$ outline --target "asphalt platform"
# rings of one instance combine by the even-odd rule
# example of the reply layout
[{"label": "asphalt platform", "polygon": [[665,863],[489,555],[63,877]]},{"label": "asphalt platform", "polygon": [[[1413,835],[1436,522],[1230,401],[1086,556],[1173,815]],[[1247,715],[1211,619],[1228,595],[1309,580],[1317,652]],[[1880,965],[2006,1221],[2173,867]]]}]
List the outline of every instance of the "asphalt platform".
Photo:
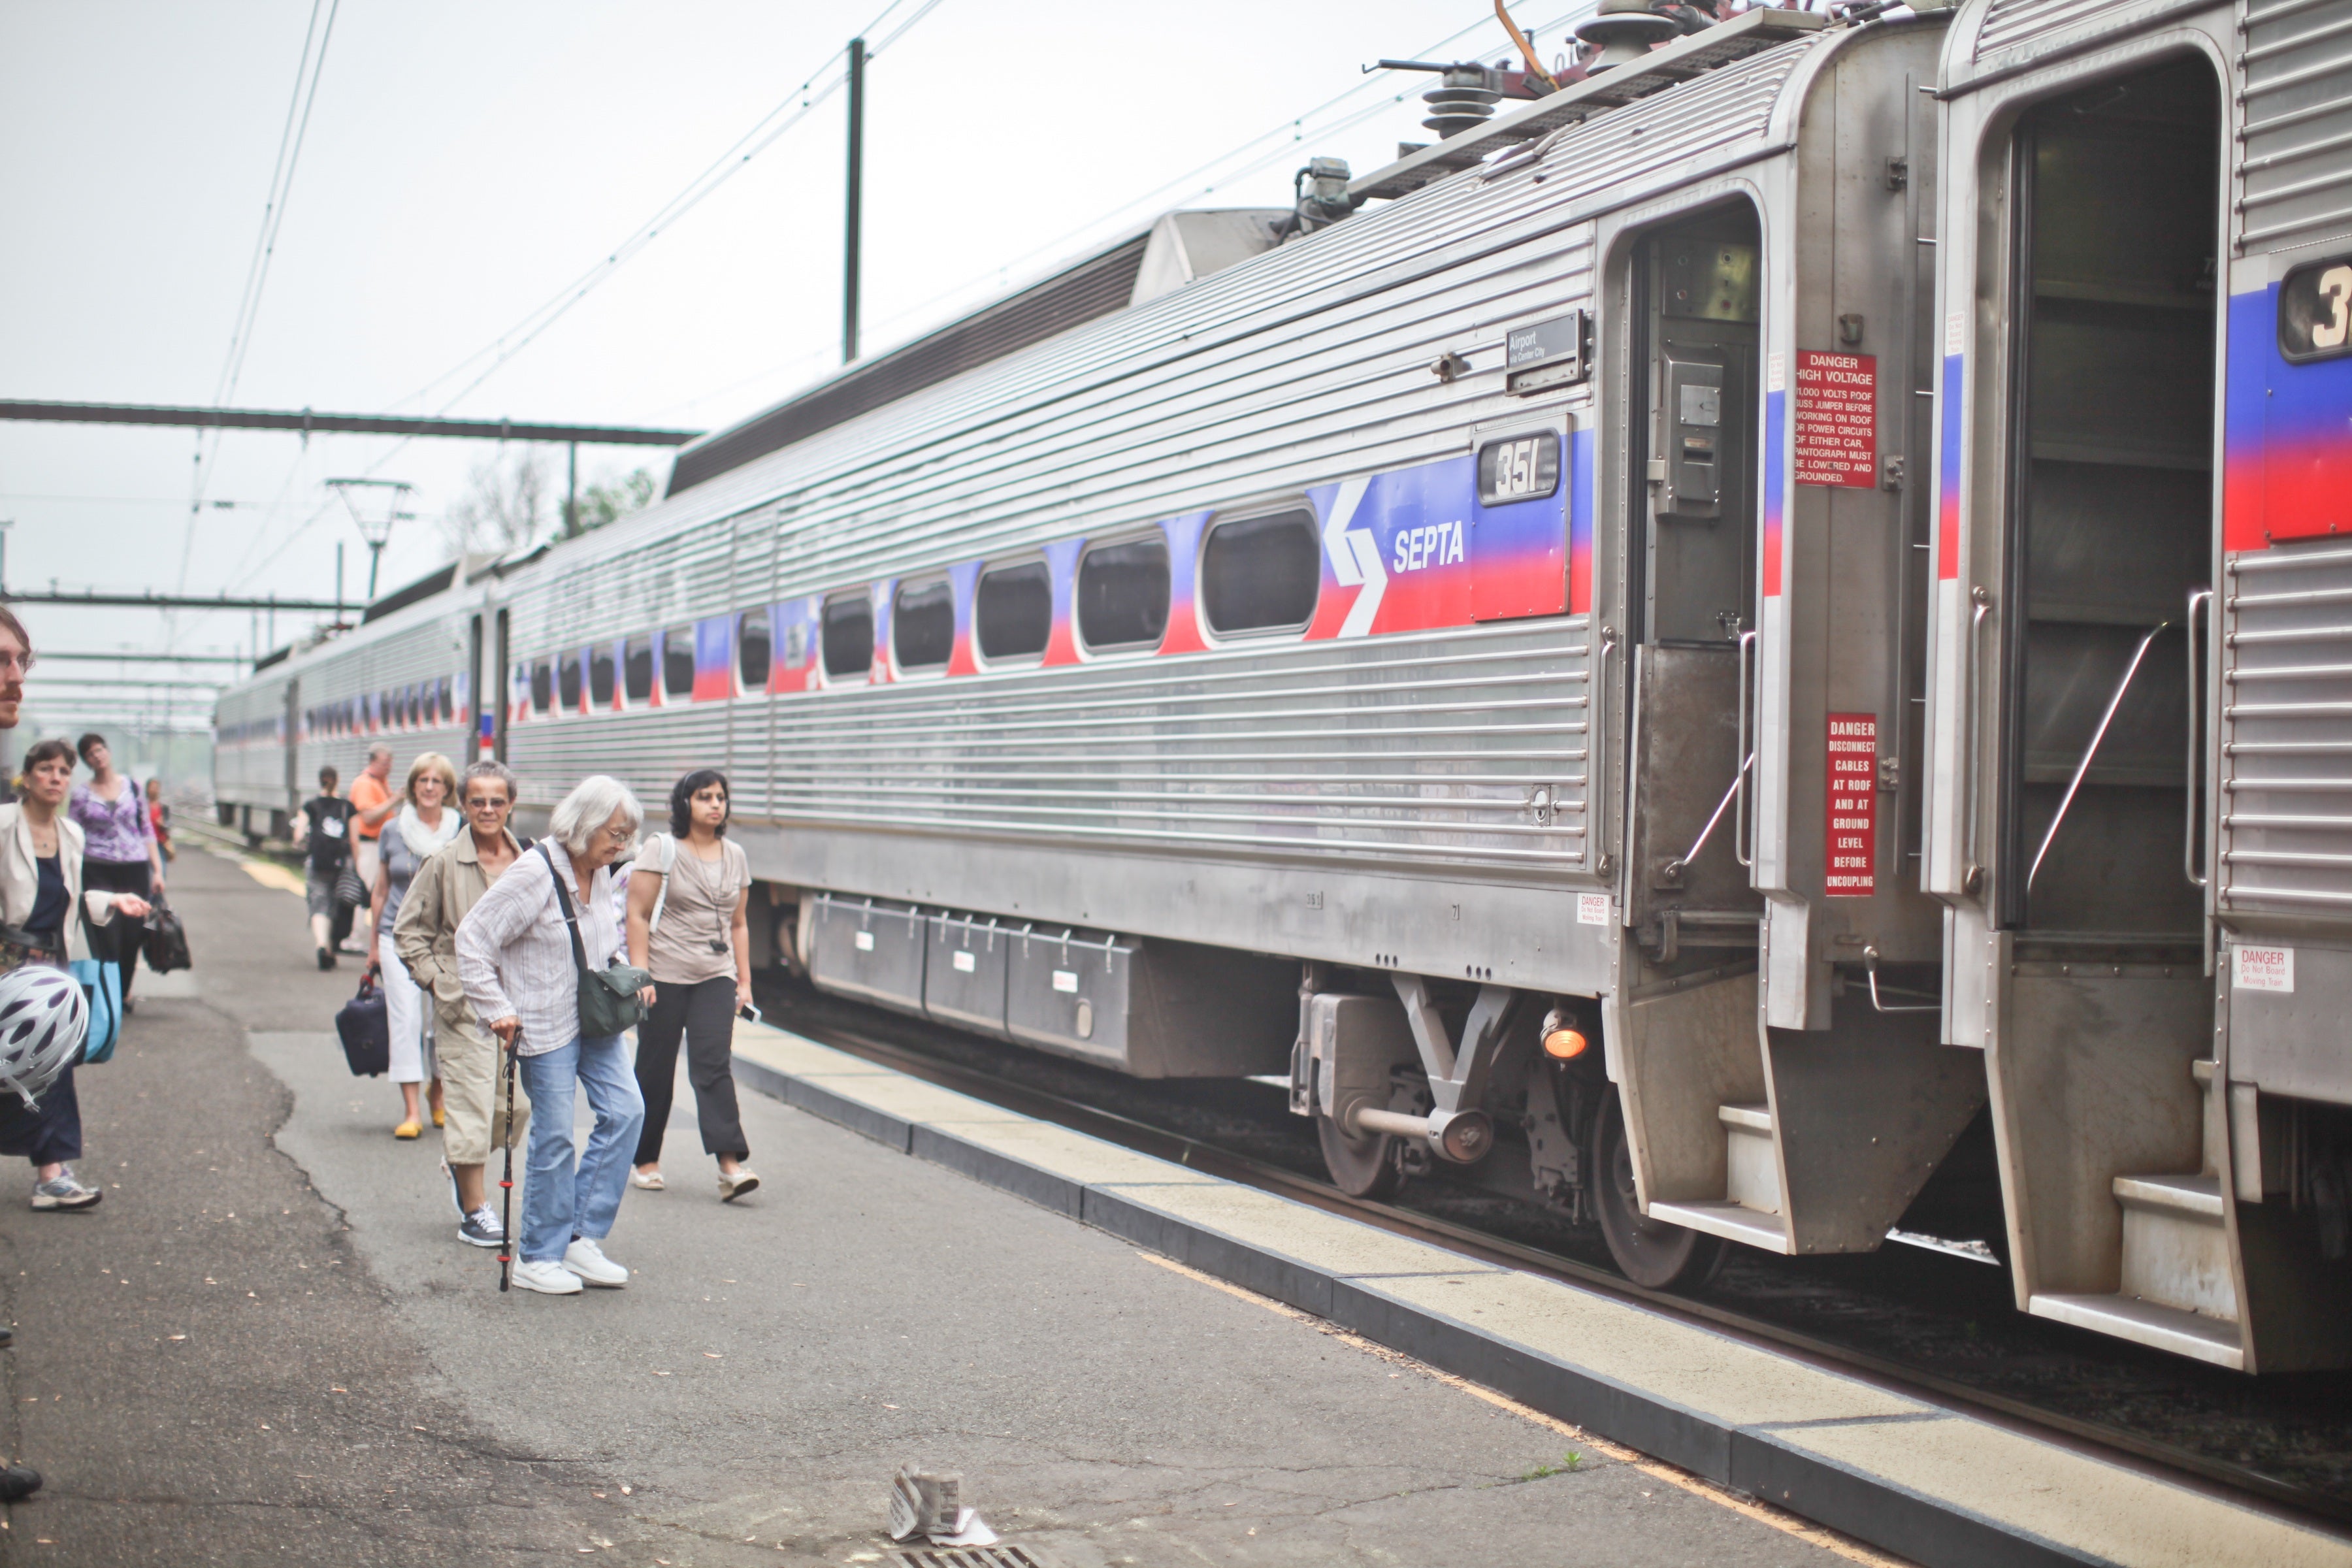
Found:
[{"label": "asphalt platform", "polygon": [[670,1191],[627,1195],[607,1251],[635,1272],[628,1289],[561,1300],[496,1291],[493,1257],[457,1243],[435,1137],[396,1143],[397,1091],[348,1075],[329,1031],[355,973],[319,973],[289,875],[186,848],[173,868],[172,896],[192,935],[194,972],[137,982],[138,1005],[115,1061],[79,1075],[88,1144],[79,1170],[107,1193],[90,1214],[34,1214],[26,1170],[0,1196],[0,1309],[17,1340],[0,1358],[0,1451],[41,1468],[48,1484],[0,1518],[0,1563],[541,1563],[592,1557],[670,1568],[706,1564],[893,1563],[884,1524],[890,1476],[902,1462],[962,1473],[965,1495],[1005,1542],[1046,1568],[1121,1564],[1424,1563],[1794,1564],[1895,1561],[1130,1242],[758,1093],[742,1096],[761,1192],[721,1205],[682,1084],[666,1161]]}]

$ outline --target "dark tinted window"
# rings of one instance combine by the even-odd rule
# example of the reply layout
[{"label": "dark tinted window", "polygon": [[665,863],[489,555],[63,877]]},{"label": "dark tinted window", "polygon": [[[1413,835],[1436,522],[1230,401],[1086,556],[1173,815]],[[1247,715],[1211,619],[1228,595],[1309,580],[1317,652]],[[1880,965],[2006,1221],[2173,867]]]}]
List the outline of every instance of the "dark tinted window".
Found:
[{"label": "dark tinted window", "polygon": [[663,683],[666,696],[683,699],[692,697],[695,678],[695,650],[693,631],[690,627],[667,630],[659,634],[662,646]]},{"label": "dark tinted window", "polygon": [[551,711],[554,705],[555,687],[552,667],[549,662],[542,660],[532,668],[530,681],[532,705],[541,714]]},{"label": "dark tinted window", "polygon": [[567,712],[578,711],[583,693],[583,672],[581,656],[575,651],[567,651],[558,657],[558,686],[562,710]]},{"label": "dark tinted window", "polygon": [[404,711],[411,728],[421,727],[427,720],[423,702],[423,687],[413,683],[404,690]]},{"label": "dark tinted window", "polygon": [[599,710],[610,709],[614,699],[615,676],[613,652],[610,644],[599,644],[590,649],[588,660],[588,680],[592,705]]},{"label": "dark tinted window", "polygon": [[1319,535],[1310,513],[1299,510],[1219,524],[1210,531],[1202,564],[1202,602],[1209,626],[1221,634],[1304,626],[1312,617],[1319,592],[1321,552]]},{"label": "dark tinted window", "polygon": [[653,637],[640,635],[625,640],[623,655],[623,679],[625,697],[630,703],[649,701],[653,690],[654,674]]},{"label": "dark tinted window", "polygon": [[902,668],[914,669],[942,667],[948,663],[954,645],[954,612],[951,584],[943,579],[899,588],[897,595],[892,634],[898,662]]},{"label": "dark tinted window", "polygon": [[457,721],[455,697],[451,677],[438,678],[436,684],[437,705],[441,721],[446,724]]},{"label": "dark tinted window", "polygon": [[763,691],[767,687],[771,662],[771,632],[768,611],[764,606],[740,614],[737,624],[737,654],[741,687],[747,692]]},{"label": "dark tinted window", "polygon": [[1080,563],[1076,589],[1076,612],[1079,633],[1090,649],[1157,645],[1165,631],[1171,583],[1165,539],[1153,537],[1089,550]]},{"label": "dark tinted window", "polygon": [[1018,658],[1043,654],[1049,638],[1052,621],[1052,593],[1046,565],[1042,562],[1033,562],[988,571],[980,577],[974,606],[975,631],[982,654],[988,658]]},{"label": "dark tinted window", "polygon": [[835,679],[864,676],[871,667],[874,639],[871,601],[862,595],[828,601],[823,610],[822,649],[824,673]]}]

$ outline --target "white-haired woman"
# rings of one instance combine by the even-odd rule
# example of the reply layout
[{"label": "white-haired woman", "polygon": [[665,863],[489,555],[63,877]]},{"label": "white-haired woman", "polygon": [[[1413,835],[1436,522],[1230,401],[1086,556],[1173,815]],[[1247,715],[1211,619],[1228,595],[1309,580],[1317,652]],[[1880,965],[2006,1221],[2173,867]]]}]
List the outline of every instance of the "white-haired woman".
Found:
[{"label": "white-haired woman", "polygon": [[[512,1281],[525,1289],[558,1295],[576,1294],[585,1283],[613,1289],[627,1284],[628,1269],[605,1258],[600,1247],[616,1217],[645,1109],[620,1036],[583,1037],[578,1005],[581,967],[604,969],[621,945],[613,909],[611,864],[633,844],[643,816],[638,801],[617,780],[597,774],[585,779],[553,810],[547,837],[490,885],[457,929],[455,942],[459,977],[471,1005],[492,1034],[517,1053],[524,1090],[543,1113],[531,1119],[520,1247]],[[595,1121],[585,1149],[574,1163],[570,1113],[548,1109],[572,1106],[576,1085],[584,1088]]]}]

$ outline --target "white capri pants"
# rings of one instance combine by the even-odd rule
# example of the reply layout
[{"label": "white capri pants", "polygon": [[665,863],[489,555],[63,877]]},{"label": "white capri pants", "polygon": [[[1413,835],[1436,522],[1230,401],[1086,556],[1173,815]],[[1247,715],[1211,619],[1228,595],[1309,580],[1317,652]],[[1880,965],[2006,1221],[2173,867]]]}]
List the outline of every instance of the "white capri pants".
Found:
[{"label": "white capri pants", "polygon": [[375,946],[384,994],[390,1038],[388,1078],[395,1084],[421,1083],[435,1076],[430,1035],[431,1005],[396,953],[392,931],[378,933]]}]

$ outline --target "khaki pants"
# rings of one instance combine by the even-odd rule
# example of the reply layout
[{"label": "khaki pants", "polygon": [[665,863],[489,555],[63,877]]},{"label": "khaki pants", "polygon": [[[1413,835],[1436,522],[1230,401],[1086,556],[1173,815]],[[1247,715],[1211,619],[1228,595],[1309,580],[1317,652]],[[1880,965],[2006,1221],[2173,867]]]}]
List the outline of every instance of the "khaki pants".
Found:
[{"label": "khaki pants", "polygon": [[[484,1030],[463,1001],[453,1006],[436,1000],[436,1058],[445,1097],[444,1155],[451,1164],[483,1164],[498,1150],[507,1079],[498,1041]],[[518,1079],[514,1093],[512,1137],[518,1149],[523,1147],[530,1112],[530,1102]]]}]

